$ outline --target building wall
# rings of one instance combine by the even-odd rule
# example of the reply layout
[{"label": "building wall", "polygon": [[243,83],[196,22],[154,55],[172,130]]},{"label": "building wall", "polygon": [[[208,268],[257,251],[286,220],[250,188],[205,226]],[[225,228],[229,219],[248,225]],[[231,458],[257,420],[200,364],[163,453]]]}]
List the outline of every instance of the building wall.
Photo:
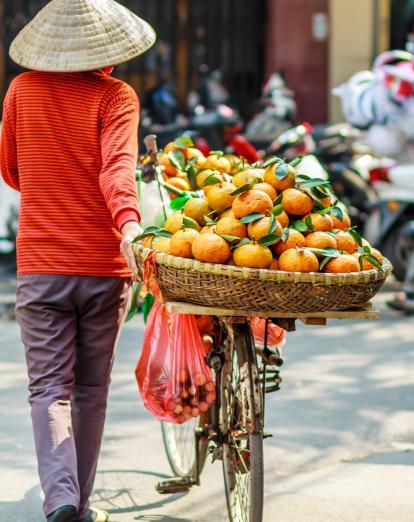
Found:
[{"label": "building wall", "polygon": [[[354,73],[361,70],[370,68],[373,58],[380,52],[388,48],[389,34],[389,14],[390,0],[330,0],[330,38],[329,61],[329,85],[330,89],[346,81]],[[330,95],[329,102],[329,113],[331,122],[337,122],[343,120],[339,100]]]}]

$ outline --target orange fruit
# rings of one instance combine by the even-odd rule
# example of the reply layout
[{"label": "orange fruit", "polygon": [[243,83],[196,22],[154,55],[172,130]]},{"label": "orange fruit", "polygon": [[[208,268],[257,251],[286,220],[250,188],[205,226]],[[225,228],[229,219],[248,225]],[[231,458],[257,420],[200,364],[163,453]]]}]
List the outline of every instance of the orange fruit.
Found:
[{"label": "orange fruit", "polygon": [[[182,191],[188,190],[192,189],[191,188],[190,184],[187,178],[176,177],[172,177],[167,180],[167,183],[177,188]],[[168,191],[171,199],[174,199],[178,197],[178,195],[174,194],[172,191]]]},{"label": "orange fruit", "polygon": [[206,233],[205,234],[201,234],[196,238],[192,244],[192,255],[196,260],[206,262],[223,264],[230,258],[231,252],[229,245],[223,238],[216,234]]},{"label": "orange fruit", "polygon": [[152,243],[152,248],[154,251],[161,252],[166,254],[170,254],[171,248],[171,238],[161,237],[156,240]]},{"label": "orange fruit", "polygon": [[280,214],[276,216],[276,217],[282,228],[286,228],[289,224],[290,221],[289,218],[288,214],[283,210]]},{"label": "orange fruit", "polygon": [[265,269],[269,267],[273,259],[272,253],[270,249],[257,243],[249,243],[235,249],[233,252],[233,256],[234,264],[239,267],[258,268]]},{"label": "orange fruit", "polygon": [[177,170],[172,164],[169,157],[168,158],[168,154],[164,153],[159,153],[158,156],[158,161],[160,166],[164,167],[163,172],[167,174],[169,176],[176,176],[177,172]]},{"label": "orange fruit", "polygon": [[[369,260],[364,257],[362,261],[362,269],[363,271],[377,269]],[[383,265],[383,257],[380,251],[374,248],[371,248],[371,255],[376,258],[380,265]],[[359,259],[361,255],[358,251],[354,255],[354,256],[358,261],[359,264]]]},{"label": "orange fruit", "polygon": [[241,222],[235,218],[231,217],[225,217],[220,219],[217,223],[216,228],[216,233],[219,234],[228,235],[237,237],[241,239],[246,237],[246,225]]},{"label": "orange fruit", "polygon": [[333,229],[346,230],[348,230],[351,226],[351,221],[349,216],[347,213],[343,212],[343,219],[341,220],[337,218],[334,214],[330,214],[333,222]]},{"label": "orange fruit", "polygon": [[232,205],[232,209],[236,218],[241,218],[251,213],[257,212],[265,214],[273,208],[273,203],[270,197],[266,193],[252,189],[238,195],[234,200]]},{"label": "orange fruit", "polygon": [[277,193],[276,189],[269,184],[264,182],[262,183],[257,183],[254,187],[255,190],[259,190],[264,192],[269,195],[273,202],[277,197]]},{"label": "orange fruit", "polygon": [[352,254],[356,251],[358,247],[358,243],[350,233],[346,231],[341,230],[335,235],[335,239],[337,244],[337,248],[340,250],[346,251],[347,253]]},{"label": "orange fruit", "polygon": [[219,184],[213,185],[210,187],[207,193],[207,200],[209,205],[213,210],[217,210],[224,209],[231,206],[235,197],[231,193],[237,189],[232,183],[224,182]]},{"label": "orange fruit", "polygon": [[279,270],[279,264],[278,260],[274,258],[268,268],[270,270]]},{"label": "orange fruit", "polygon": [[[271,217],[266,216],[254,222],[249,224],[247,230],[249,238],[250,238],[256,241],[260,241],[263,237],[270,234],[270,226],[272,221]],[[276,223],[276,228],[272,234],[281,236],[282,232],[282,228],[277,220]]]},{"label": "orange fruit", "polygon": [[293,188],[295,186],[296,176],[296,169],[292,166],[288,164],[288,174],[284,179],[279,179],[276,174],[276,170],[281,163],[275,163],[266,168],[264,175],[264,182],[268,183],[274,187],[278,191],[276,192],[281,192],[289,188]]},{"label": "orange fruit", "polygon": [[226,157],[213,154],[206,157],[206,160],[204,164],[204,168],[210,169],[217,170],[224,173],[229,173],[232,167],[230,161]]},{"label": "orange fruit", "polygon": [[192,245],[196,238],[200,237],[200,233],[193,229],[189,228],[188,229],[182,230],[177,231],[171,238],[170,247],[170,254],[174,256],[186,258],[192,258]]},{"label": "orange fruit", "polygon": [[301,216],[307,214],[311,212],[314,206],[313,200],[305,193],[297,189],[293,188],[289,188],[283,191],[282,204],[284,209],[288,214],[296,216]]},{"label": "orange fruit", "polygon": [[[310,218],[314,231],[322,231],[327,232],[333,230],[333,222],[331,216],[326,214],[312,213],[304,217],[303,220],[306,223],[307,218]],[[312,226],[311,229],[312,232]]]},{"label": "orange fruit", "polygon": [[305,245],[306,241],[305,237],[298,231],[294,229],[289,229],[287,238],[285,241],[281,240],[275,246],[274,244],[273,250],[277,255],[281,255],[285,251],[289,249],[293,249],[297,247],[302,247]]},{"label": "orange fruit", "polygon": [[196,176],[196,182],[197,188],[203,188],[204,183],[209,176],[213,174],[217,175],[217,177],[222,178],[222,176],[220,172],[209,169],[202,169]]},{"label": "orange fruit", "polygon": [[[183,228],[184,224],[183,220],[186,218],[182,211],[178,211],[173,214],[167,218],[164,225],[164,229],[169,232],[173,234]],[[200,227],[194,219],[187,217],[191,221],[192,221],[199,231]]]},{"label": "orange fruit", "polygon": [[323,272],[332,273],[344,273],[359,272],[360,268],[359,264],[357,260],[353,255],[347,254],[341,254],[340,256],[331,259],[326,265]]},{"label": "orange fruit", "polygon": [[[337,244],[336,240],[333,236],[322,231],[316,231],[306,236],[305,241],[305,246],[311,248],[325,249],[326,248],[337,248]],[[317,254],[315,254],[319,257],[324,257]]]},{"label": "orange fruit", "polygon": [[235,186],[239,188],[248,183],[253,184],[260,183],[258,182],[263,182],[263,169],[248,169],[239,172],[233,176],[233,180],[232,181]]},{"label": "orange fruit", "polygon": [[216,231],[216,226],[214,225],[207,225],[203,227],[202,227],[200,231],[201,234],[210,233],[215,233]]},{"label": "orange fruit", "polygon": [[207,201],[201,198],[190,198],[186,203],[183,210],[184,214],[188,217],[190,217],[199,223],[199,225],[205,225],[205,215],[212,211]]},{"label": "orange fruit", "polygon": [[204,168],[206,159],[203,153],[198,149],[194,147],[188,147],[184,149],[184,155],[186,159],[186,160],[190,160],[196,158],[196,165],[200,168]]},{"label": "orange fruit", "polygon": [[231,166],[231,170],[230,173],[232,174],[236,174],[239,170],[242,165],[243,165],[243,161],[240,157],[233,154],[225,154],[224,157],[229,161]]},{"label": "orange fruit", "polygon": [[312,253],[309,249],[299,250],[292,248],[283,252],[279,258],[279,269],[283,271],[292,272],[300,272],[304,273],[317,272],[319,269],[319,262],[315,254]]},{"label": "orange fruit", "polygon": [[219,215],[220,218],[228,217],[232,217],[235,218],[235,216],[232,209],[230,208],[221,213]]}]

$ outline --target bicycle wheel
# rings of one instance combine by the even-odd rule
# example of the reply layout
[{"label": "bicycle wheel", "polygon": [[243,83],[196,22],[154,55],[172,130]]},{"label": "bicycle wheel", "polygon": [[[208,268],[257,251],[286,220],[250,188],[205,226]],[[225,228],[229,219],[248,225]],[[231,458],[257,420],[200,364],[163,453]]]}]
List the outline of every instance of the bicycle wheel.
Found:
[{"label": "bicycle wheel", "polygon": [[[165,422],[161,422],[164,446],[171,469],[175,476],[180,477],[187,477],[196,478],[196,441],[195,432],[196,428],[206,426],[208,419],[208,414],[203,414],[198,417],[181,424],[177,424]],[[209,440],[205,437],[198,438],[199,464],[199,474],[201,473],[205,463]]]},{"label": "bicycle wheel", "polygon": [[225,441],[223,445],[223,470],[228,511],[230,522],[261,522],[263,514],[263,485],[264,480],[263,465],[263,412],[261,388],[259,383],[254,343],[249,324],[233,324],[233,332],[229,332],[229,341],[226,353],[226,363],[223,369],[222,394],[222,408],[221,417]]}]

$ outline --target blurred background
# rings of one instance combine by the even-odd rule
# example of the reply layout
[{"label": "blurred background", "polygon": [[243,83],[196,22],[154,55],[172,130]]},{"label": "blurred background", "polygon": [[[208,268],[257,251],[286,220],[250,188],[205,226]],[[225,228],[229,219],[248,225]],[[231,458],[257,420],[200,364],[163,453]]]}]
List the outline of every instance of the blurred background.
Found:
[{"label": "blurred background", "polygon": [[[251,116],[253,108],[252,100],[258,97],[264,80],[274,71],[282,71],[289,86],[295,91],[298,104],[297,119],[318,123],[341,120],[340,106],[330,96],[330,88],[346,80],[355,71],[368,68],[376,55],[382,50],[404,46],[407,33],[412,31],[414,23],[414,1],[407,0],[208,0],[120,0],[123,4],[151,22],[159,36],[157,45],[144,57],[117,68],[116,75],[130,82],[142,97],[158,83],[161,77],[175,80],[178,98],[183,110],[188,93],[198,81],[199,68],[203,64],[223,72],[225,84],[230,91],[234,102],[245,118]],[[0,0],[0,14],[2,21],[0,28],[0,98],[4,94],[11,79],[21,71],[7,57],[8,47],[16,34],[46,2],[45,0]]]}]

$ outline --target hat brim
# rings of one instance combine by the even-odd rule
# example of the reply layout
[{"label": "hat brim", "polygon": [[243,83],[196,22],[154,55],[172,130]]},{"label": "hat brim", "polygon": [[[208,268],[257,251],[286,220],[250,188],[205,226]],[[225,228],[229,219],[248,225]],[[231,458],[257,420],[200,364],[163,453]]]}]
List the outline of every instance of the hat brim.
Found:
[{"label": "hat brim", "polygon": [[50,72],[78,72],[99,69],[106,66],[124,63],[142,54],[156,42],[156,33],[150,25],[126,8],[113,0],[51,0],[16,37],[9,50],[10,57],[19,65],[32,70]]}]

